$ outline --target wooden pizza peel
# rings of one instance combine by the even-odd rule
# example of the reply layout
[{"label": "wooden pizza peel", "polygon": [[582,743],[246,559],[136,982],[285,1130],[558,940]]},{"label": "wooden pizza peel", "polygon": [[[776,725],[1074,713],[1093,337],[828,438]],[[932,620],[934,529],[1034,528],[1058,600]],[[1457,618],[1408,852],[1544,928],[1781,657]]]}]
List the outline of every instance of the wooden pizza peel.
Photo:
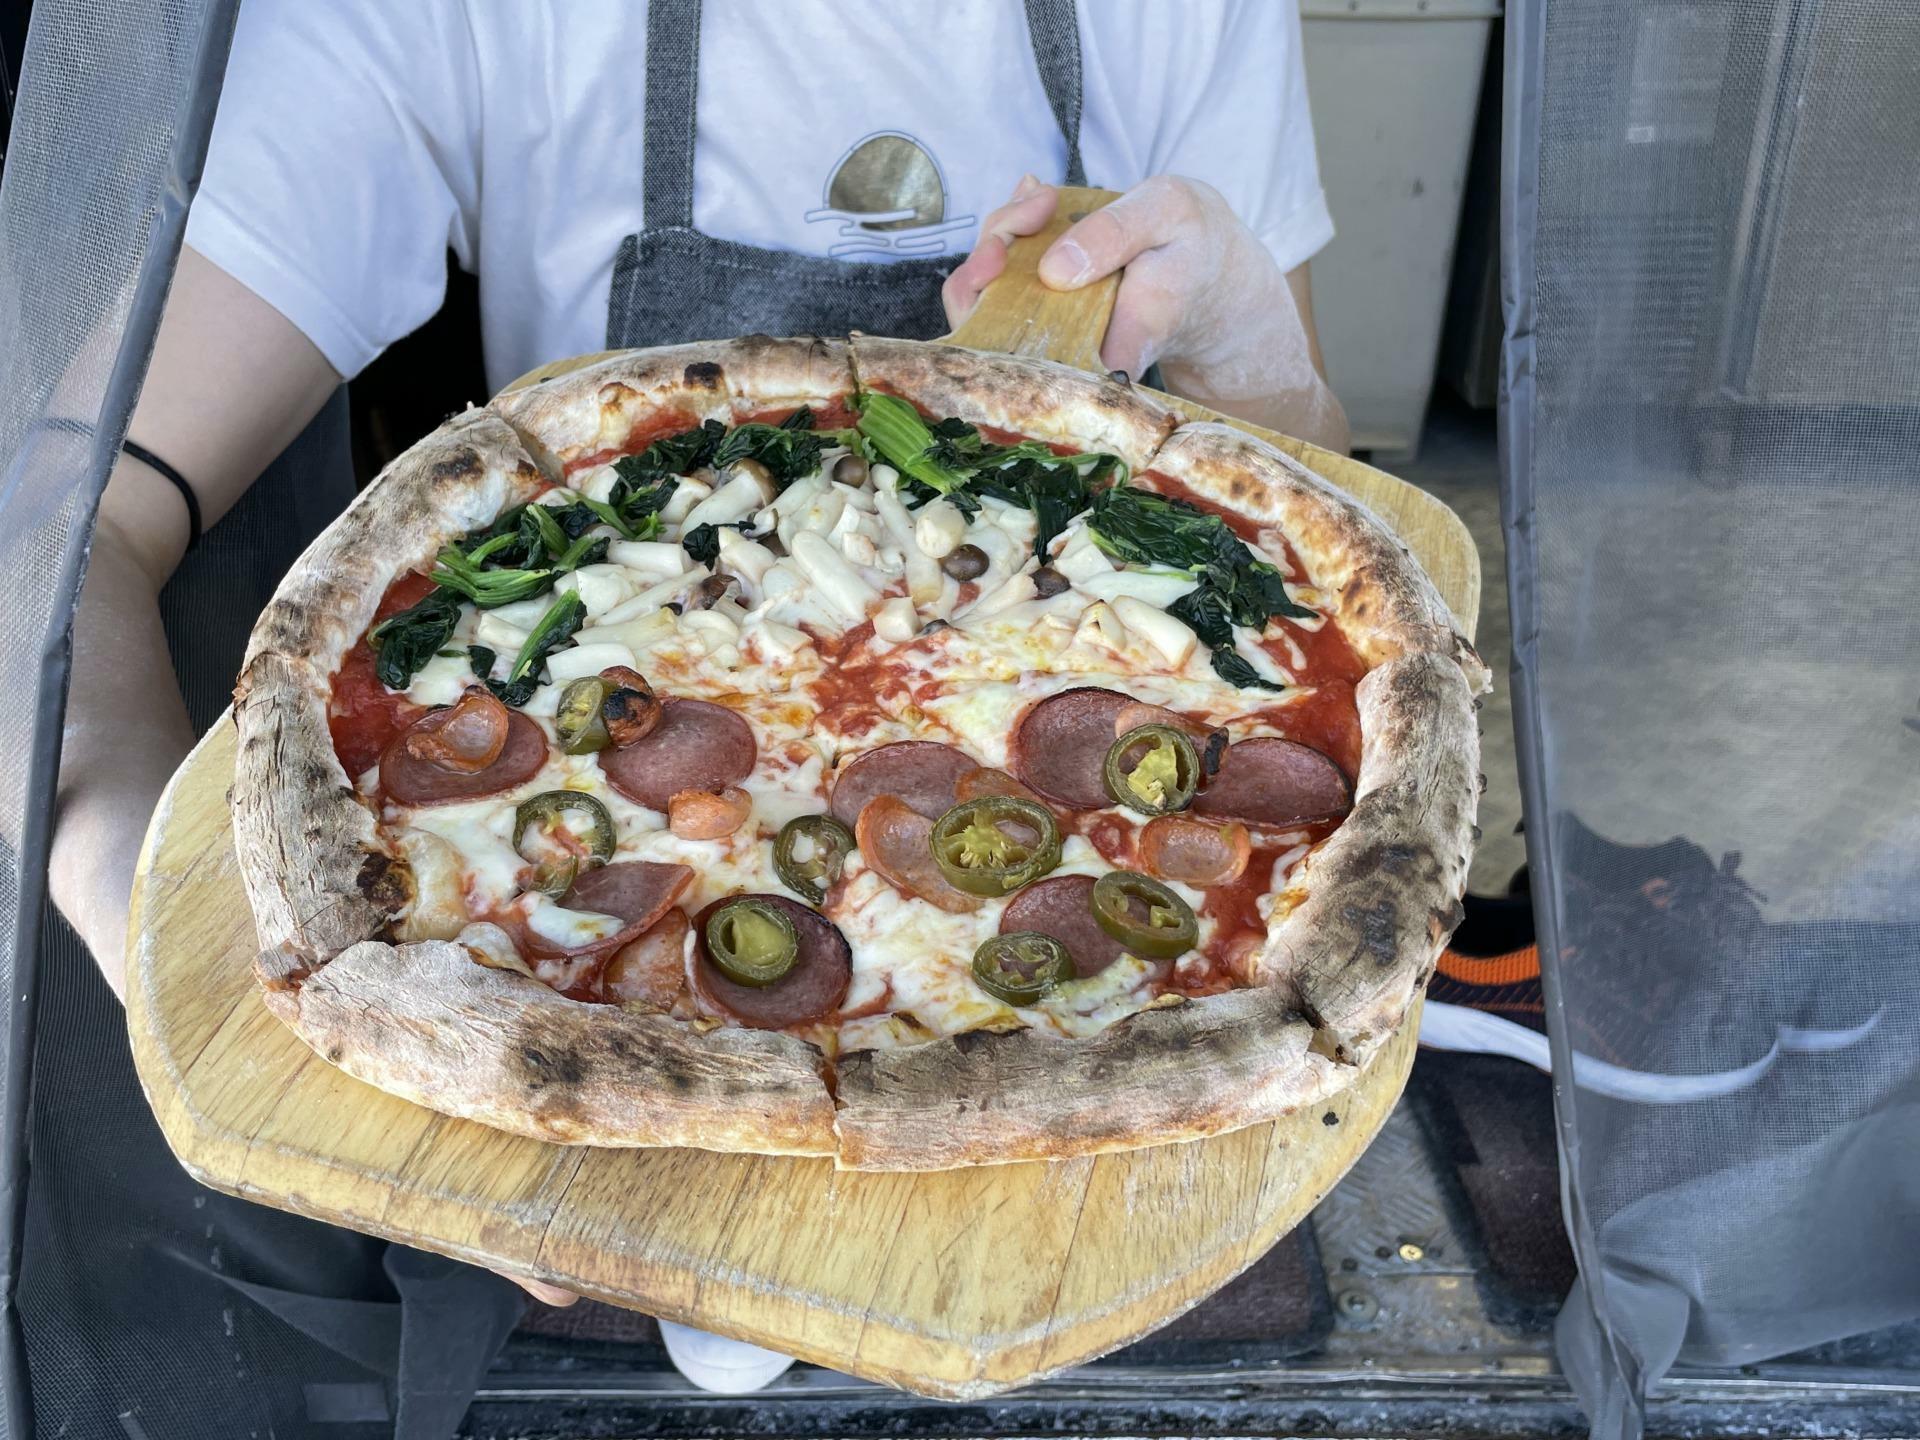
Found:
[{"label": "wooden pizza peel", "polygon": [[[1238,1274],[1303,1219],[1365,1149],[1399,1098],[1416,1048],[1418,1008],[1350,1089],[1309,1112],[1205,1141],[1083,1159],[922,1174],[839,1173],[830,1162],[669,1150],[582,1149],[543,1143],[438,1115],[354,1080],[317,1057],[261,1005],[249,967],[257,942],[235,859],[226,796],[233,772],[234,726],[223,720],[201,741],[171,782],[149,827],[132,898],[126,1009],[137,1070],[169,1144],[197,1180],[229,1193],[751,1341],[828,1367],[940,1398],[986,1396],[1113,1350],[1170,1320]],[[1014,245],[1008,269],[951,339],[975,348],[1049,357],[1094,370],[1118,282],[1064,295],[1040,286],[1034,265],[1052,238],[1111,192],[1067,189],[1050,230]],[[1295,455],[1383,515],[1430,573],[1469,636],[1478,607],[1479,563],[1464,524],[1441,502],[1378,470],[1287,437],[1243,426]],[[583,356],[535,371],[509,389],[598,359]],[[1195,417],[1224,418],[1166,396]]]}]

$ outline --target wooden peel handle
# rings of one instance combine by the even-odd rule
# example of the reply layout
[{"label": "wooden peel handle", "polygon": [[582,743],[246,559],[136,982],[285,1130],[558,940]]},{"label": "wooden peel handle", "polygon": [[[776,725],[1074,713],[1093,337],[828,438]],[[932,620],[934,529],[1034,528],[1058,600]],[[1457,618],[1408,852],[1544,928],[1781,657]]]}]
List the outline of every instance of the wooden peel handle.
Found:
[{"label": "wooden peel handle", "polygon": [[1117,192],[1094,188],[1061,186],[1055,216],[1037,234],[1013,240],[1005,269],[984,291],[977,306],[948,338],[949,342],[971,348],[1054,360],[1097,373],[1103,370],[1098,355],[1115,303],[1121,275],[1117,273],[1073,291],[1052,290],[1041,281],[1036,270],[1043,253],[1079,219],[1118,198]]}]

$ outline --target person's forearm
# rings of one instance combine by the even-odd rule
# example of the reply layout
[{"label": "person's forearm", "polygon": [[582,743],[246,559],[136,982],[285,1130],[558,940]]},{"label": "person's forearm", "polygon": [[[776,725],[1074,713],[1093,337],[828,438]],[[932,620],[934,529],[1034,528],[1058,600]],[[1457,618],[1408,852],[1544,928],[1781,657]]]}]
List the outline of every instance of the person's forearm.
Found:
[{"label": "person's forearm", "polygon": [[116,993],[123,988],[128,900],[145,821],[194,738],[171,664],[157,606],[155,583],[111,521],[101,520],[75,621],[73,655],[49,874],[53,899],[93,952]]}]

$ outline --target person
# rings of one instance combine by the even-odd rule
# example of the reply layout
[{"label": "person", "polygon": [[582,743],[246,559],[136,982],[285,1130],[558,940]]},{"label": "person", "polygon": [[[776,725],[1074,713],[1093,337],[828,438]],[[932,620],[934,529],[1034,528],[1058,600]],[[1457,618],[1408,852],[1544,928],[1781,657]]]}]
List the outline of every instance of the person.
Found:
[{"label": "person", "polygon": [[[83,995],[86,1025],[114,1025],[110,995],[122,988],[129,885],[146,820],[167,779],[223,703],[248,626],[294,553],[351,495],[338,388],[441,306],[448,250],[478,277],[485,366],[490,387],[564,354],[753,332],[942,334],[1004,269],[1008,243],[1048,223],[1061,181],[1121,189],[1122,199],[1074,224],[1040,262],[1043,281],[1070,290],[1124,269],[1101,363],[1252,421],[1344,450],[1346,421],[1326,382],[1313,323],[1307,262],[1333,233],[1315,166],[1295,7],[1262,0],[1078,4],[1071,0],[962,0],[937,7],[682,0],[554,6],[256,0],[241,11],[208,159],[142,394],[102,504],[79,613],[50,872],[51,894],[71,927],[48,940],[49,986]],[[274,1345],[311,1334],[352,1363],[398,1373],[403,1427],[413,1381],[356,1326],[320,1306],[402,1301],[407,1315],[461,1315],[465,1349],[435,1358],[419,1343],[404,1363],[439,1369],[427,1389],[453,1394],[473,1380],[518,1313],[466,1268],[379,1259],[372,1242],[200,1191],[173,1165],[144,1111],[121,1043],[108,1066],[43,1055],[40,1098],[126,1111],[112,1145],[75,1142],[33,1172],[49,1214],[67,1202],[120,1243],[178,1247],[199,1288],[110,1301],[156,1326],[165,1307],[269,1313]],[[61,1289],[76,1262],[30,1236],[23,1284],[45,1313],[28,1346],[37,1369],[57,1365]],[[105,1354],[93,1398],[109,1417],[160,1383]],[[298,1396],[260,1400],[241,1385],[227,1401],[297,1434]],[[420,1400],[412,1422],[426,1433],[446,1415]]]}]

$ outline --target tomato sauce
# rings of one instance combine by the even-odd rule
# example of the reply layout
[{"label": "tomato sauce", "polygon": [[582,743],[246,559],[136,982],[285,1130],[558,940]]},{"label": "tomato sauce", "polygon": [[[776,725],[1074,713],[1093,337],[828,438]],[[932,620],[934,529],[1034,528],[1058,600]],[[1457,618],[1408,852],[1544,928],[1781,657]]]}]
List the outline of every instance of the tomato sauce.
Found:
[{"label": "tomato sauce", "polygon": [[858,655],[874,632],[870,620],[839,635],[823,635],[810,631],[824,663],[823,673],[804,687],[817,709],[820,727],[850,737],[860,737],[891,717],[883,701],[905,704],[912,693],[905,679],[891,666]]},{"label": "tomato sauce", "polygon": [[[336,753],[349,777],[356,778],[375,763],[388,743],[426,710],[398,693],[387,690],[375,672],[376,655],[364,635],[347,653],[333,679],[328,722]],[[430,577],[410,572],[396,580],[384,594],[375,614],[375,624],[419,602],[436,588]]]},{"label": "tomato sauce", "polygon": [[683,408],[656,411],[637,421],[619,445],[578,456],[564,464],[563,473],[569,476],[628,455],[637,454],[655,441],[670,435],[676,435],[701,424],[702,416]]},{"label": "tomato sauce", "polygon": [[[854,428],[857,418],[851,408],[850,397],[839,397],[828,401],[810,401],[808,405],[813,414],[813,430],[833,430]],[[735,418],[735,425],[751,423],[778,425],[798,411],[798,405],[760,410]]]}]

